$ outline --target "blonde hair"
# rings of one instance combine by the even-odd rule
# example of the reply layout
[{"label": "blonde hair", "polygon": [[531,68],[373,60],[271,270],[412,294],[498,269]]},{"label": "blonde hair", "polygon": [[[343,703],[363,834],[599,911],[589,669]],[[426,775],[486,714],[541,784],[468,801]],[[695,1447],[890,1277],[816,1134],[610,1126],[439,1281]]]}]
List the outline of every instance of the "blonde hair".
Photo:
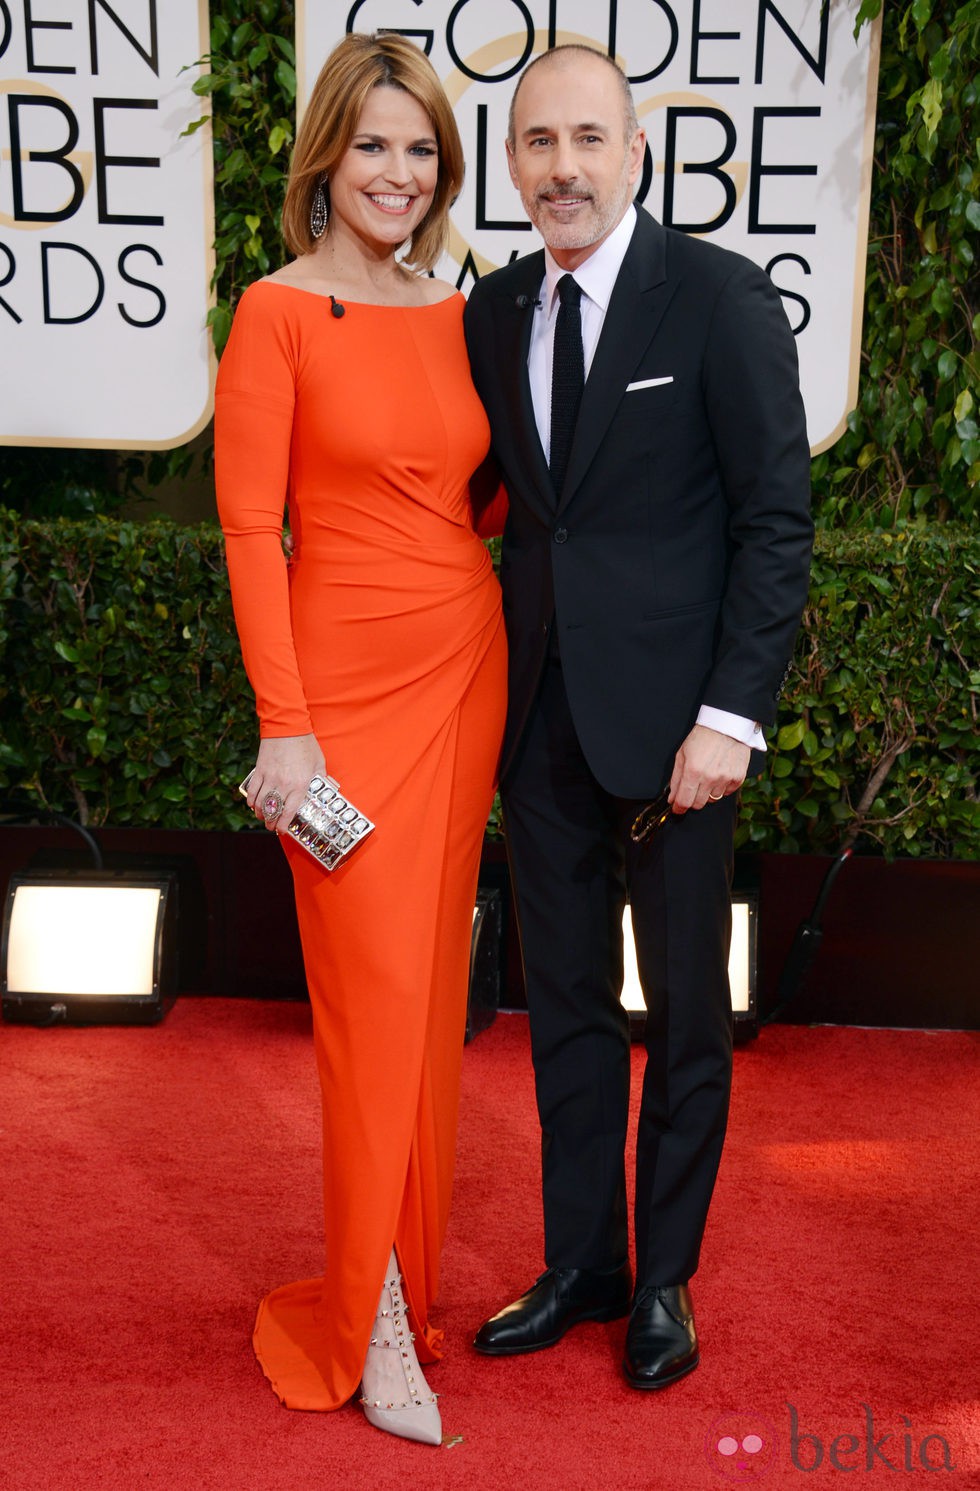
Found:
[{"label": "blonde hair", "polygon": [[324,188],[329,200],[329,176],[349,147],[371,88],[385,86],[403,89],[421,105],[432,122],[438,146],[439,166],[436,189],[430,208],[412,235],[404,261],[417,269],[431,270],[445,246],[449,228],[449,210],[462,186],[464,167],[462,145],[449,100],[431,64],[420,49],[401,35],[381,32],[372,35],[353,33],[346,36],[329,55],[316,81],[297,136],[283,208],[282,231],[287,250],[298,256],[312,251],[316,243],[310,228],[311,203],[318,184],[327,176]]}]

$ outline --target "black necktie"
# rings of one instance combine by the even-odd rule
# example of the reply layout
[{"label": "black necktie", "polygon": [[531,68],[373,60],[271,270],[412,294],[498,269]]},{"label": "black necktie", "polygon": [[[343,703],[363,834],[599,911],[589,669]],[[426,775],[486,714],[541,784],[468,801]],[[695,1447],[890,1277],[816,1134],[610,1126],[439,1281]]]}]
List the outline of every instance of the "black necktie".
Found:
[{"label": "black necktie", "polygon": [[550,468],[556,496],[561,496],[584,384],[584,358],[582,340],[580,307],[581,289],[571,274],[564,274],[557,285],[561,304],[557,315],[554,338],[551,402],[550,451]]}]

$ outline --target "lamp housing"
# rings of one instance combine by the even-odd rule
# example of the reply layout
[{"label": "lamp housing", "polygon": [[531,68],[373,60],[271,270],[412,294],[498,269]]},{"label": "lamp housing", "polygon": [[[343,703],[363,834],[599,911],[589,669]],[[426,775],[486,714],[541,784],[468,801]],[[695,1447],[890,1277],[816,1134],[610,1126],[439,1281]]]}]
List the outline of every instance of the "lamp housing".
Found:
[{"label": "lamp housing", "polygon": [[160,1021],[175,999],[177,956],[177,878],[174,872],[70,868],[31,868],[10,876],[0,935],[0,1000],[4,1019],[19,1024],[151,1024]]}]

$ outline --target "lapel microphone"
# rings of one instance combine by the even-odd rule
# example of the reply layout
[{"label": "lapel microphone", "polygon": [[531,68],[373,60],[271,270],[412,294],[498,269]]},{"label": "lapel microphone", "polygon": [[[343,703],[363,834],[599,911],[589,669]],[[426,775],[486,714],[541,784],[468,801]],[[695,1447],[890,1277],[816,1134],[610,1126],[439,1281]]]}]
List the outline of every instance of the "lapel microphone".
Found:
[{"label": "lapel microphone", "polygon": [[338,319],[342,318],[345,314],[345,309],[344,305],[337,301],[333,295],[330,295],[331,307],[331,312],[332,316]]},{"label": "lapel microphone", "polygon": [[541,300],[522,293],[515,298],[515,303],[518,308],[525,309],[532,307],[538,308],[542,304]]}]

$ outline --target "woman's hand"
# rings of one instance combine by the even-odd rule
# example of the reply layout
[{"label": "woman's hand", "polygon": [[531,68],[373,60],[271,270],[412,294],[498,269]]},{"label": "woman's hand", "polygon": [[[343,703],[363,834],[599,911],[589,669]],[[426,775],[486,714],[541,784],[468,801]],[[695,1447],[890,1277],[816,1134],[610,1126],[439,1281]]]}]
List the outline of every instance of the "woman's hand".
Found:
[{"label": "woman's hand", "polygon": [[[247,798],[248,806],[269,830],[280,832],[290,823],[305,795],[311,779],[316,775],[326,775],[324,756],[314,734],[291,737],[267,738],[260,742],[255,766],[249,782]],[[276,812],[280,798],[282,803],[280,811]]]}]

